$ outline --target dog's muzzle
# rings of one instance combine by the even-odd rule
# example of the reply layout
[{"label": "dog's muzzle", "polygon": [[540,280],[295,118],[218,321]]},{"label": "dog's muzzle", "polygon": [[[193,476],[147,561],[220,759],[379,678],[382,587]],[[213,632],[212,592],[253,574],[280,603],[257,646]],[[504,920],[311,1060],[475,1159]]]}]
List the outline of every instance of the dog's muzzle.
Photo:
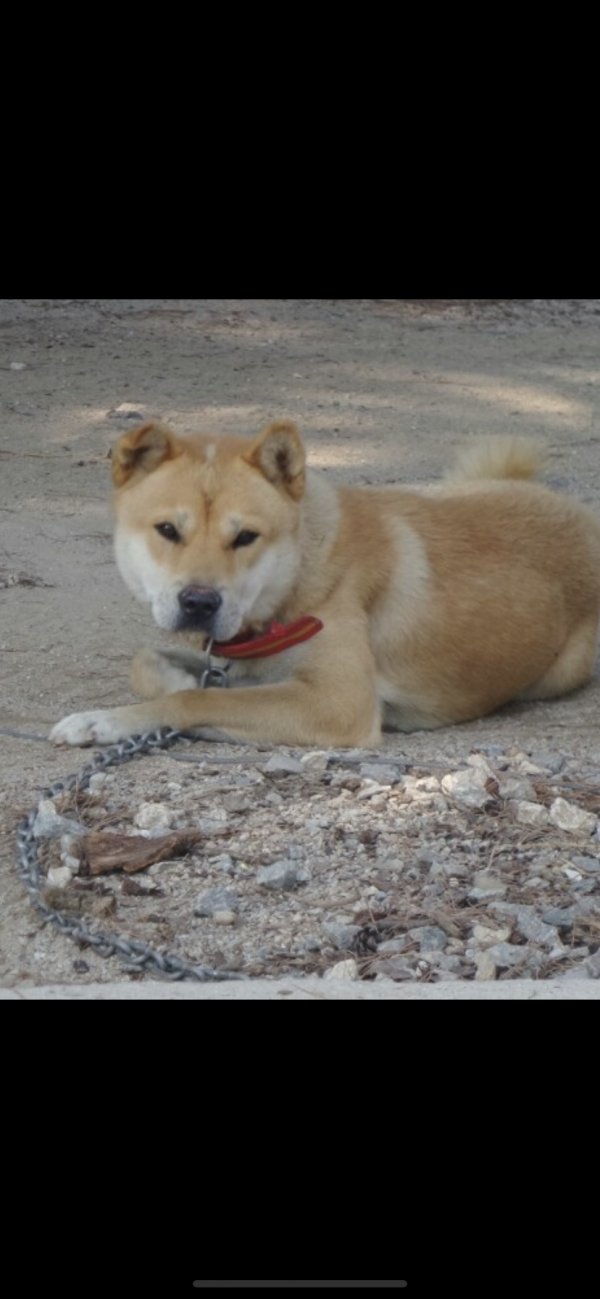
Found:
[{"label": "dog's muzzle", "polygon": [[222,598],[218,591],[210,587],[194,586],[185,587],[179,594],[178,600],[181,611],[181,616],[178,623],[178,629],[202,630],[210,633],[213,629],[216,616],[222,604]]}]

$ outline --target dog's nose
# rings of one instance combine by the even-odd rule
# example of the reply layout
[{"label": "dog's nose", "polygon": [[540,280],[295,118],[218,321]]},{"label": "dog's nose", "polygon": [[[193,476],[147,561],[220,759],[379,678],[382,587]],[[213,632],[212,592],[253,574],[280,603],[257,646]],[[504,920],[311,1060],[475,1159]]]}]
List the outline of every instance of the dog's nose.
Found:
[{"label": "dog's nose", "polygon": [[191,585],[179,592],[179,603],[184,613],[189,617],[194,617],[199,621],[208,624],[222,604],[222,597],[214,588]]}]

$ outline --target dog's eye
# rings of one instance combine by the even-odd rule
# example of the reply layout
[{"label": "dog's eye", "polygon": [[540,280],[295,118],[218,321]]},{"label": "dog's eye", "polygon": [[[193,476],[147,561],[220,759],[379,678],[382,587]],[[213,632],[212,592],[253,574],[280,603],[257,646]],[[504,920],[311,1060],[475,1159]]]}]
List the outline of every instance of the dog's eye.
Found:
[{"label": "dog's eye", "polygon": [[260,535],[256,532],[249,530],[242,530],[235,538],[232,544],[234,549],[235,548],[251,545],[258,537]]},{"label": "dog's eye", "polygon": [[155,525],[156,531],[167,540],[174,542],[178,542],[181,540],[180,535],[176,528],[170,522],[166,522]]}]

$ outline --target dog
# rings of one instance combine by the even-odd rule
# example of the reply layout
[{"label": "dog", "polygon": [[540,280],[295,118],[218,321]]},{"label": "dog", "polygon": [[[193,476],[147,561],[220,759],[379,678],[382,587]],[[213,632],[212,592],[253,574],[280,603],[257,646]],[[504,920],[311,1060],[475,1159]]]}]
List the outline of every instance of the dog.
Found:
[{"label": "dog", "polygon": [[533,443],[522,439],[491,438],[465,452],[448,479],[434,489],[333,486],[326,476],[307,468],[303,441],[293,422],[278,421],[253,438],[180,437],[158,422],[147,422],[120,438],[112,457],[118,569],[133,595],[150,606],[158,627],[175,634],[187,647],[178,651],[142,651],[133,662],[132,684],[144,703],[73,714],[55,725],[50,738],[60,744],[108,743],[166,726],[224,739],[306,746],[377,746],[383,727],[406,731],[444,726],[486,715],[511,700],[549,699],[584,685],[593,673],[600,606],[600,524],[588,508],[533,481],[541,460]]}]

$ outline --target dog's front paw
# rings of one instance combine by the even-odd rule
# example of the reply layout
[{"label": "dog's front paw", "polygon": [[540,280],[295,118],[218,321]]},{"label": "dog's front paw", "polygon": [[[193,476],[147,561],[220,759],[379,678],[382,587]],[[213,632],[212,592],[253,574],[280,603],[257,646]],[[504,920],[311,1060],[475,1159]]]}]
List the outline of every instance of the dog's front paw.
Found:
[{"label": "dog's front paw", "polygon": [[85,745],[93,743],[106,744],[125,738],[130,732],[130,728],[119,721],[118,710],[97,710],[72,714],[61,720],[50,732],[50,740],[56,744]]}]

